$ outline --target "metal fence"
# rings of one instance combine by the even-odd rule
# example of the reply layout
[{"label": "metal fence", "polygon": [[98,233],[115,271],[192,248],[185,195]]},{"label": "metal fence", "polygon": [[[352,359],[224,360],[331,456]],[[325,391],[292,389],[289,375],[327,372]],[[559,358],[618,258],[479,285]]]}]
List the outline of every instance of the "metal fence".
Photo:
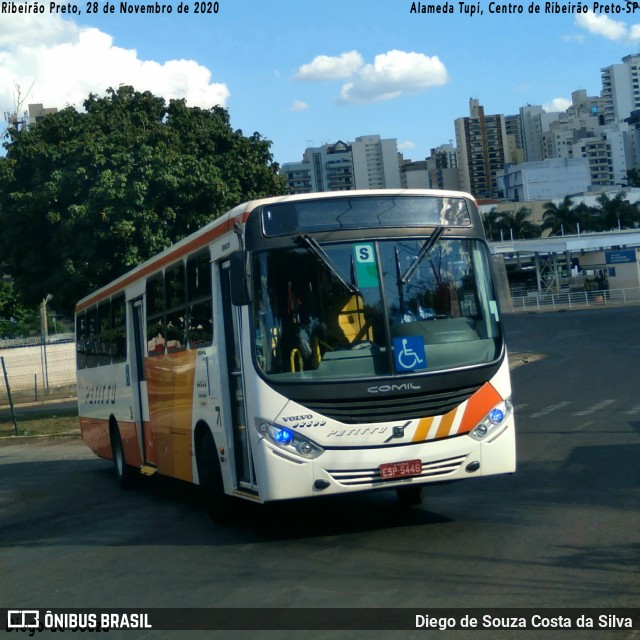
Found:
[{"label": "metal fence", "polygon": [[10,399],[16,404],[36,402],[43,400],[70,397],[76,397],[76,362],[74,334],[58,334],[51,337],[45,345],[39,338],[20,340],[0,340],[0,376],[0,406],[8,405]]},{"label": "metal fence", "polygon": [[640,305],[640,288],[621,289],[600,291],[584,291],[564,292],[553,294],[540,294],[536,292],[529,292],[523,296],[516,296],[512,298],[514,312],[529,311],[567,310],[593,308],[602,308],[625,305]]}]

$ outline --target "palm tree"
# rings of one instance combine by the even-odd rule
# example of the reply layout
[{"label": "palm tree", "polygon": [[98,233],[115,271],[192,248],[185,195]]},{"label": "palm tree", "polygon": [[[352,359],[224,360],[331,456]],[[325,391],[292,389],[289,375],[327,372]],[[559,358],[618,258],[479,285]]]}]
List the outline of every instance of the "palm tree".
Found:
[{"label": "palm tree", "polygon": [[599,230],[595,213],[596,211],[594,208],[589,206],[583,202],[576,205],[573,209],[573,213],[576,223],[577,231],[595,231]]},{"label": "palm tree", "polygon": [[541,228],[537,225],[527,219],[531,212],[527,207],[522,207],[516,212],[508,212],[501,214],[500,219],[501,226],[516,239],[523,239],[540,237],[541,233]]},{"label": "palm tree", "polygon": [[576,233],[578,220],[573,207],[573,202],[569,196],[566,196],[558,206],[552,202],[547,202],[544,206],[543,222],[541,230],[550,229],[552,235],[563,235],[567,233]]},{"label": "palm tree", "polygon": [[500,217],[495,207],[488,212],[482,215],[482,221],[487,239],[491,241],[500,240]]},{"label": "palm tree", "polygon": [[600,208],[595,210],[595,218],[597,221],[597,230],[607,231],[611,229],[619,228],[631,228],[635,226],[634,223],[640,220],[637,205],[629,203],[625,192],[619,192],[611,199],[607,194],[603,194],[596,199]]}]

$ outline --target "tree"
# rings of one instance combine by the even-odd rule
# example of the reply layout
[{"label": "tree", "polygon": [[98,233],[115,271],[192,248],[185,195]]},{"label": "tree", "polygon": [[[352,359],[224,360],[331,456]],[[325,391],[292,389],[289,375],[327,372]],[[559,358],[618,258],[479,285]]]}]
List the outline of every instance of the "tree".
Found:
[{"label": "tree", "polygon": [[634,187],[640,187],[640,172],[636,167],[627,171],[627,181],[629,186]]},{"label": "tree", "polygon": [[482,219],[483,225],[487,239],[491,241],[500,240],[500,216],[495,207],[489,211],[482,215]]},{"label": "tree", "polygon": [[640,221],[640,218],[637,206],[628,202],[625,192],[619,192],[611,199],[607,194],[603,194],[598,197],[597,201],[599,208],[594,211],[594,219],[597,221],[595,230],[600,231],[608,231],[612,229],[623,228],[633,228],[636,221]]},{"label": "tree", "polygon": [[544,207],[542,230],[550,229],[551,235],[570,234],[577,232],[577,228],[578,220],[573,209],[573,202],[570,197],[566,196],[558,206],[552,202],[547,202]]},{"label": "tree", "polygon": [[141,93],[126,85],[108,90],[105,97],[88,96],[82,113],[71,106],[23,130],[10,130],[6,157],[0,163],[0,250],[24,302],[35,305],[51,292],[56,310],[70,313],[77,299],[108,282],[243,201],[254,198],[285,193],[285,185],[270,152],[271,143],[256,133],[248,137],[230,127],[229,113],[223,108],[202,109],[187,106],[183,100],[166,101],[148,92]]},{"label": "tree", "polygon": [[10,282],[0,280],[0,339],[5,338],[14,338],[37,333],[39,329],[39,318],[37,312],[26,307],[19,301],[13,286]]},{"label": "tree", "polygon": [[505,231],[505,237],[510,238],[512,233],[514,239],[522,239],[539,237],[541,233],[540,227],[528,219],[532,210],[522,206],[517,212],[507,212],[500,215],[500,225]]}]

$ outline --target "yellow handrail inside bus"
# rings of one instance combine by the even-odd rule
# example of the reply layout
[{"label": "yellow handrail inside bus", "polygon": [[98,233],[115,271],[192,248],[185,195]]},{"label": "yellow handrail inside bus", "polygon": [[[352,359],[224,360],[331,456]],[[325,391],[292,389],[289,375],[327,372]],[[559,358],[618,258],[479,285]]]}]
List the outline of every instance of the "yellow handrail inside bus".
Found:
[{"label": "yellow handrail inside bus", "polygon": [[290,354],[290,360],[291,372],[297,372],[295,367],[296,363],[296,357],[299,365],[299,371],[303,371],[303,359],[301,351],[297,348],[293,348]]}]

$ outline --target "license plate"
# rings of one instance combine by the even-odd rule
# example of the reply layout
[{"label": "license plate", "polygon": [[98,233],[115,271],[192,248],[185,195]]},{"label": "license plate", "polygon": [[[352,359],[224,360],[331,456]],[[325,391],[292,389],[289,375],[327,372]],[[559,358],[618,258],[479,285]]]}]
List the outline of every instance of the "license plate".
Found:
[{"label": "license plate", "polygon": [[393,463],[380,464],[379,468],[380,474],[382,479],[388,479],[411,476],[420,475],[422,472],[422,461],[418,459],[414,460],[410,460]]}]

